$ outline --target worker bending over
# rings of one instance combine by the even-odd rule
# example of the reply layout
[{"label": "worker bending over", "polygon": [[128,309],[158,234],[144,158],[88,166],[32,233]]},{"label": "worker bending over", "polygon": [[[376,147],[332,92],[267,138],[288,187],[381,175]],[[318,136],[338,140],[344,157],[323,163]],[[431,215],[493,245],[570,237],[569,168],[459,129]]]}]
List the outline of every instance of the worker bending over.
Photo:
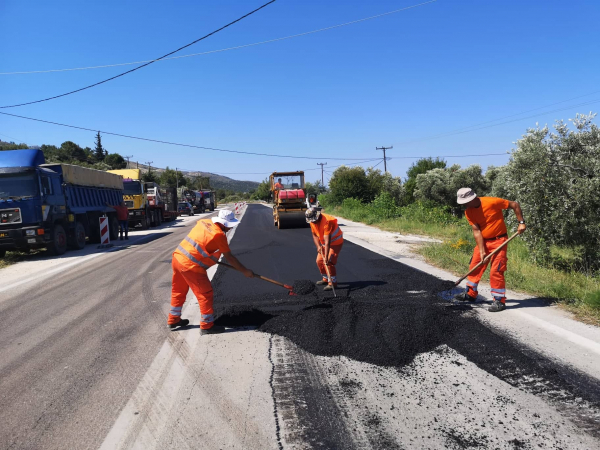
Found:
[{"label": "worker bending over", "polygon": [[240,263],[231,253],[227,240],[226,233],[239,224],[232,211],[226,210],[220,210],[217,218],[213,216],[212,221],[208,219],[200,220],[174,251],[172,261],[173,274],[172,283],[171,309],[168,318],[168,326],[172,328],[183,327],[189,325],[189,320],[181,318],[181,312],[189,289],[191,288],[199,303],[201,315],[200,330],[202,335],[221,333],[225,330],[224,326],[214,326],[213,305],[213,289],[207,274],[206,270],[217,263],[221,255],[224,255],[228,262],[247,277],[253,277],[253,272]]},{"label": "worker bending over", "polygon": [[[337,287],[336,265],[338,257],[343,245],[343,234],[337,223],[337,219],[330,215],[322,213],[320,208],[312,207],[305,212],[306,222],[310,224],[313,239],[318,252],[316,262],[322,276],[322,280],[317,281],[316,285],[328,285],[323,289],[327,291]],[[327,274],[327,269],[329,269],[330,279]]]},{"label": "worker bending over", "polygon": [[[521,235],[526,229],[522,212],[518,202],[492,197],[477,197],[476,193],[470,188],[460,188],[457,193],[457,203],[466,207],[465,215],[472,228],[476,244],[470,264],[471,270],[508,239],[507,230],[502,210],[513,209],[519,222],[517,232]],[[493,303],[488,310],[492,312],[498,312],[506,309],[505,282],[504,273],[507,269],[507,247],[505,247],[491,257],[490,281]],[[483,265],[468,276],[466,292],[454,296],[457,300],[476,301],[478,284],[490,261],[486,261]]]}]

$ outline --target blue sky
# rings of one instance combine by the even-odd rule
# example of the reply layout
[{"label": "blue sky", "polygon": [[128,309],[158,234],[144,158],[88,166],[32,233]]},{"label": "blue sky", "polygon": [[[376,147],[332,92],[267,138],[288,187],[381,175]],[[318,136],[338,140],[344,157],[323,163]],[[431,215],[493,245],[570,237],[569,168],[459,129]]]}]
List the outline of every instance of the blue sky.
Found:
[{"label": "blue sky", "polygon": [[[307,180],[319,177],[318,158],[378,158],[377,146],[395,146],[388,153],[388,171],[403,178],[414,156],[461,155],[508,152],[528,127],[573,117],[577,113],[600,109],[600,93],[522,115],[534,117],[476,131],[432,139],[436,135],[597,91],[600,65],[598,38],[600,2],[593,0],[556,1],[510,0],[441,0],[420,7],[341,28],[269,44],[158,63],[94,89],[48,102],[0,111],[91,128],[210,147],[313,157],[318,159],[303,160],[235,155],[136,141],[105,135],[106,149],[163,167],[168,166],[226,174],[237,179],[261,180],[272,171],[308,169]],[[193,40],[258,7],[262,2],[234,0],[129,2],[108,0],[102,2],[5,0],[0,3],[0,72],[58,69],[153,59]],[[419,0],[338,1],[279,0],[257,14],[181,52],[186,55],[267,40],[334,25],[418,4]],[[69,91],[117,74],[134,66],[39,74],[0,75],[0,106],[34,100]],[[69,139],[83,146],[93,146],[93,133],[0,116],[0,139],[59,145]],[[504,165],[509,155],[446,159],[450,164]],[[597,99],[599,103],[577,107],[568,106]],[[327,172],[341,162],[328,161]],[[563,107],[570,108],[550,114],[545,111]]]}]

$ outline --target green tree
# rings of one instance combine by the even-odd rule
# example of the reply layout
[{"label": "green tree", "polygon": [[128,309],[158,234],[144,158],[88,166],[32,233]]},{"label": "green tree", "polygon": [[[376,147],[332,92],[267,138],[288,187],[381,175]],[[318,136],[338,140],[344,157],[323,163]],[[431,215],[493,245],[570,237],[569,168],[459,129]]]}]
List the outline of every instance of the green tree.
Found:
[{"label": "green tree", "polygon": [[[574,130],[561,120],[556,123],[553,132],[547,127],[530,129],[516,144],[508,164],[494,182],[493,192],[506,192],[506,197],[520,202],[528,225],[527,232],[521,235],[539,257],[548,257],[550,244],[581,249],[583,258],[588,267],[600,269],[600,128],[593,123],[596,114],[578,115],[572,121]],[[514,215],[508,215],[508,221],[514,226]]]},{"label": "green tree", "polygon": [[424,202],[431,201],[443,206],[448,206],[457,210],[456,197],[456,191],[462,187],[470,187],[480,196],[488,195],[489,187],[485,178],[479,165],[473,165],[461,170],[459,165],[454,165],[449,168],[437,168],[418,175],[416,182],[416,188],[414,192],[414,199]]},{"label": "green tree", "polygon": [[270,196],[270,185],[269,180],[268,178],[261,182],[252,195],[252,199],[268,201]]},{"label": "green tree", "polygon": [[64,141],[58,151],[57,156],[60,162],[66,162],[64,163],[75,162],[87,162],[87,155],[83,148],[71,141]]},{"label": "green tree", "polygon": [[27,144],[21,143],[22,144],[17,144],[14,142],[8,142],[0,141],[0,151],[4,150],[25,149],[29,148]]},{"label": "green tree", "polygon": [[374,195],[365,171],[362,167],[354,167],[352,168],[342,165],[334,171],[329,183],[330,194],[328,196],[328,200],[333,204],[341,204],[345,199],[354,198],[363,202],[369,202],[373,200],[376,194]]},{"label": "green tree", "polygon": [[191,189],[195,189],[196,188],[191,186],[191,181],[183,175],[182,171],[176,171],[173,169],[171,169],[167,166],[161,175],[159,183],[161,187],[170,187],[185,186]]},{"label": "green tree", "polygon": [[409,204],[415,201],[414,192],[416,188],[416,180],[418,175],[425,173],[436,168],[445,169],[447,165],[445,161],[438,158],[434,159],[430,157],[422,158],[411,165],[407,172],[407,178],[404,184],[404,193],[402,203],[405,204]]},{"label": "green tree", "polygon": [[157,172],[149,170],[147,171],[142,173],[141,178],[142,176],[142,181],[147,182],[154,182],[159,183],[159,176],[155,173]]},{"label": "green tree", "polygon": [[125,160],[120,154],[116,153],[112,153],[110,154],[109,154],[105,157],[103,162],[113,170],[123,169],[127,167],[127,163]]},{"label": "green tree", "polygon": [[104,160],[107,154],[107,151],[103,148],[101,139],[101,135],[100,132],[97,132],[95,139],[94,158],[95,156],[96,161],[100,162]]}]

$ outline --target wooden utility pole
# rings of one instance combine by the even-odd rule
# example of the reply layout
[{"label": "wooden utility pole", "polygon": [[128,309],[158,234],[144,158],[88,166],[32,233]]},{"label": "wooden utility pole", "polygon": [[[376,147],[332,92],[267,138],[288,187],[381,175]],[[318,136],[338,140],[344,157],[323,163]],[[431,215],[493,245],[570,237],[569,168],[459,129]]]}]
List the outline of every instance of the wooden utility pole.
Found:
[{"label": "wooden utility pole", "polygon": [[322,187],[324,187],[324,168],[323,166],[328,164],[326,163],[318,163],[316,164],[321,166],[322,176]]},{"label": "wooden utility pole", "polygon": [[384,173],[387,173],[387,169],[386,150],[388,149],[392,149],[393,147],[394,146],[387,147],[381,146],[383,147],[376,147],[376,150],[383,150],[384,169]]},{"label": "wooden utility pole", "polygon": [[152,172],[151,171],[151,164],[154,162],[152,161],[147,161],[149,162],[146,162],[147,167],[148,165],[148,173]]},{"label": "wooden utility pole", "polygon": [[124,156],[123,158],[127,160],[127,164],[126,168],[129,169],[129,161],[132,156],[133,158],[133,155],[129,156]]}]

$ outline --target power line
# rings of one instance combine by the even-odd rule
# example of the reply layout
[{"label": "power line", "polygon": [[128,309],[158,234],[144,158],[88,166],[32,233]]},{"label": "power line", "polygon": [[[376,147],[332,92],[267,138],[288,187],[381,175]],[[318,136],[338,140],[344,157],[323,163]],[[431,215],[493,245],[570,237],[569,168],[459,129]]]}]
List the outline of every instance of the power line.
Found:
[{"label": "power line", "polygon": [[261,156],[300,159],[310,159],[308,160],[320,159],[346,161],[355,160],[362,160],[362,158],[341,158],[319,157],[297,156],[260,153],[216,148],[166,141],[123,134],[83,127],[28,117],[0,111],[0,114],[12,117],[60,126],[87,131],[100,132],[104,134],[116,136],[125,138],[158,143],[169,145],[207,150],[212,151]]},{"label": "power line", "polygon": [[387,147],[383,146],[381,147],[376,147],[376,150],[382,150],[383,152],[384,171],[384,173],[387,173],[387,169],[386,154],[386,150],[391,149],[393,149],[393,146]]},{"label": "power line", "polygon": [[[43,123],[59,126],[87,131],[98,132],[109,135],[131,139],[177,146],[213,151],[260,156],[299,159],[307,159],[312,160],[317,159],[339,161],[356,161],[367,162],[381,159],[379,158],[368,159],[360,158],[342,158],[320,157],[299,156],[272,154],[224,149],[188,144],[174,142],[135,136],[101,130],[94,128],[89,128],[39,119],[0,111],[0,114],[7,116]],[[430,156],[434,158],[456,158],[507,155],[505,151],[504,153],[469,154],[467,155],[444,155]],[[427,156],[422,155],[408,156],[396,156],[393,158],[402,159],[419,159]],[[304,169],[307,170],[318,170],[316,169]]]},{"label": "power line", "polygon": [[115,67],[153,62],[160,60],[163,61],[186,58],[228,51],[266,44],[304,36],[334,29],[378,18],[397,13],[438,1],[432,0],[426,2],[414,5],[380,14],[336,25],[301,33],[259,42],[215,50],[186,55],[177,56],[168,58],[161,58],[157,60],[147,60],[132,62],[121,63],[93,66],[74,68],[58,69],[27,71],[20,71],[0,73],[0,75],[32,74],[58,72],[86,70]]},{"label": "power line", "polygon": [[322,183],[324,186],[324,182],[323,179],[324,179],[323,175],[324,169],[324,165],[327,165],[327,163],[318,163],[316,164],[321,166]]},{"label": "power line", "polygon": [[153,63],[180,51],[197,43],[211,36],[236,23],[246,18],[273,3],[278,0],[270,0],[270,1],[233,21],[183,46],[160,57],[139,66],[117,75],[93,84],[69,92],[39,100],[4,106],[0,106],[0,109],[10,108],[44,102],[66,96],[92,88],[136,71]]},{"label": "power line", "polygon": [[582,106],[593,104],[600,102],[600,99],[592,100],[547,111],[536,114],[523,117],[494,124],[491,123],[508,118],[513,117],[533,111],[549,107],[555,105],[600,92],[599,90],[570,99],[558,102],[541,107],[525,111],[517,114],[513,114],[505,117],[477,124],[457,129],[431,136],[402,142],[399,144],[405,144],[418,142],[461,134],[493,127],[514,122],[552,113],[566,110]]}]

